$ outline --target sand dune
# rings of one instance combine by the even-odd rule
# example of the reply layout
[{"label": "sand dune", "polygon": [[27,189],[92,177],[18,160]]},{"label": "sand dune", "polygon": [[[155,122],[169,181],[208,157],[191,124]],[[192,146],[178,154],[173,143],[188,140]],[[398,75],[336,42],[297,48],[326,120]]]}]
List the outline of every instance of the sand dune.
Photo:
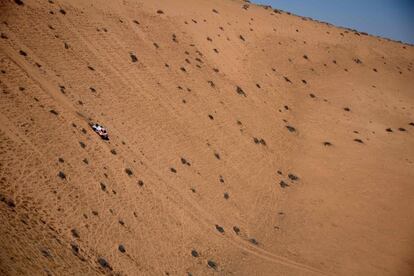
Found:
[{"label": "sand dune", "polygon": [[[9,275],[387,275],[411,275],[414,270],[414,185],[414,100],[413,47],[236,0],[158,1],[50,0],[12,1],[0,0],[0,275]],[[110,141],[101,140],[89,126],[92,121],[108,127]]]}]

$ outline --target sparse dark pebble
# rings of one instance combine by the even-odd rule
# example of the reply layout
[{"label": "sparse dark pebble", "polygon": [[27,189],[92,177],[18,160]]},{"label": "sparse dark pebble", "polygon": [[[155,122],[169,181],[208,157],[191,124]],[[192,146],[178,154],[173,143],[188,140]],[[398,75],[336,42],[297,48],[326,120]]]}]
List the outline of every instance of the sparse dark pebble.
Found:
[{"label": "sparse dark pebble", "polygon": [[108,262],[103,258],[98,258],[98,262],[101,267],[105,269],[108,269],[112,271],[112,268]]},{"label": "sparse dark pebble", "polygon": [[354,138],[354,141],[362,144],[365,143],[360,139],[356,138],[355,140]]},{"label": "sparse dark pebble", "polygon": [[281,188],[285,188],[290,186],[286,183],[286,181],[285,183],[282,179],[279,184],[280,184]]},{"label": "sparse dark pebble", "polygon": [[208,264],[209,267],[216,270],[217,269],[217,265],[216,262],[215,262],[212,260],[208,260],[207,264]]},{"label": "sparse dark pebble", "polygon": [[192,256],[195,257],[199,257],[199,253],[195,250],[192,250],[191,253]]},{"label": "sparse dark pebble", "polygon": [[216,224],[215,226],[217,231],[221,232],[219,233],[224,233],[225,232],[223,227],[220,226]]},{"label": "sparse dark pebble", "polygon": [[291,181],[295,181],[300,180],[298,179],[300,178],[295,175],[290,173],[291,174],[288,174],[289,179],[293,180]]},{"label": "sparse dark pebble", "polygon": [[122,253],[125,253],[126,252],[125,248],[122,244],[118,246],[118,250]]}]

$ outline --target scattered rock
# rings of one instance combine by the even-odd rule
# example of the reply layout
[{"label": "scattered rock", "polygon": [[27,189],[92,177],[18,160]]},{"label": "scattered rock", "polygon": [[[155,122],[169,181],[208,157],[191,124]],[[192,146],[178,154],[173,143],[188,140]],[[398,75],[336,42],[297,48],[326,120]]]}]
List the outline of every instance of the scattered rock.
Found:
[{"label": "scattered rock", "polygon": [[286,183],[286,181],[285,183],[282,179],[279,184],[280,184],[281,188],[285,188],[290,186]]},{"label": "scattered rock", "polygon": [[66,179],[66,177],[65,172],[64,174],[61,170],[58,174],[58,176],[62,179]]},{"label": "scattered rock", "polygon": [[71,248],[74,255],[78,255],[80,250],[79,251],[79,246],[74,243],[71,243]]},{"label": "scattered rock", "polygon": [[323,146],[332,146],[332,143],[327,141],[326,140],[323,144],[325,145]]},{"label": "scattered rock", "polygon": [[27,55],[27,53],[25,51],[21,50],[20,49],[19,54],[26,57]]},{"label": "scattered rock", "polygon": [[238,236],[240,234],[240,230],[237,226],[233,226],[233,230]]},{"label": "scattered rock", "polygon": [[118,250],[122,253],[125,253],[126,251],[125,247],[121,244],[118,246]]},{"label": "scattered rock", "polygon": [[299,180],[299,176],[298,178],[296,175],[289,173],[288,176],[289,179],[293,181],[295,181]]},{"label": "scattered rock", "polygon": [[100,182],[100,186],[102,191],[106,192],[106,185],[104,183]]},{"label": "scattered rock", "polygon": [[128,176],[132,176],[133,174],[132,170],[128,168],[126,168],[125,171]]},{"label": "scattered rock", "polygon": [[163,14],[165,13],[161,10],[157,10],[157,14]]},{"label": "scattered rock", "polygon": [[73,228],[72,230],[71,228],[71,233],[74,238],[80,238],[80,235],[77,229]]},{"label": "scattered rock", "polygon": [[211,260],[207,260],[209,261],[207,263],[209,267],[215,270],[217,269],[217,265],[215,261]]},{"label": "scattered rock", "polygon": [[214,154],[217,159],[220,160],[221,159],[219,153],[215,152]]},{"label": "scattered rock", "polygon": [[113,270],[109,263],[103,258],[98,258],[98,262],[101,267],[105,269],[107,269],[111,271]]},{"label": "scattered rock", "polygon": [[406,129],[401,127],[399,128],[398,129],[398,130],[403,132],[407,130]]},{"label": "scattered rock", "polygon": [[20,0],[14,0],[14,2],[18,5],[23,6],[24,4],[24,2]]},{"label": "scattered rock", "polygon": [[171,172],[176,173],[177,173],[176,169],[172,167],[170,169]]},{"label": "scattered rock", "polygon": [[131,53],[130,52],[130,57],[132,62],[134,63],[138,61],[138,60],[135,54]]},{"label": "scattered rock", "polygon": [[191,255],[194,257],[199,257],[199,253],[195,250],[194,249],[191,251]]},{"label": "scattered rock", "polygon": [[354,141],[362,144],[365,143],[360,139],[356,138],[355,140],[354,138]]},{"label": "scattered rock", "polygon": [[258,245],[258,241],[256,239],[252,238],[248,240],[250,241],[250,242],[255,245]]},{"label": "scattered rock", "polygon": [[387,128],[386,131],[388,132],[392,132],[394,131],[390,128]]},{"label": "scattered rock", "polygon": [[215,226],[217,231],[221,232],[219,233],[224,233],[225,232],[223,227],[220,226],[216,224]]},{"label": "scattered rock", "polygon": [[48,258],[52,257],[49,251],[47,250],[49,249],[43,248],[40,250],[43,256]]},{"label": "scattered rock", "polygon": [[358,58],[354,58],[354,62],[358,64],[362,64],[362,61]]},{"label": "scattered rock", "polygon": [[242,88],[238,86],[236,86],[236,91],[238,94],[243,96],[246,97],[246,95]]},{"label": "scattered rock", "polygon": [[289,125],[287,125],[286,127],[290,132],[294,132],[297,130],[295,128]]}]

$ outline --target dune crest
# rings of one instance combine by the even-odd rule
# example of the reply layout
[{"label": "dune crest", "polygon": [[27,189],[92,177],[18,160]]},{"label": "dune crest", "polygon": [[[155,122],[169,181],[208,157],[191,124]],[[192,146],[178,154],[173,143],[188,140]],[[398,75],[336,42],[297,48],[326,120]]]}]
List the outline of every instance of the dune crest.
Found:
[{"label": "dune crest", "polygon": [[[0,2],[0,275],[408,275],[414,271],[414,222],[412,218],[414,191],[414,100],[414,47],[288,14],[278,10],[237,0],[113,1],[59,0],[7,1]],[[91,128],[90,123],[100,123],[108,129],[110,141],[103,141]]]}]

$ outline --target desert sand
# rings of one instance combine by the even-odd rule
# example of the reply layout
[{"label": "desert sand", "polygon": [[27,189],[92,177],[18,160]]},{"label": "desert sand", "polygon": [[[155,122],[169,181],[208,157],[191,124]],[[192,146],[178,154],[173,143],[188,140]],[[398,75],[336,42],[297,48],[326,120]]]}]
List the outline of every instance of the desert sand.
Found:
[{"label": "desert sand", "polygon": [[[159,0],[155,1],[57,0],[0,0],[0,275],[390,275],[413,275],[414,268],[414,47],[237,0]],[[103,124],[109,130],[110,141],[101,140],[90,128],[90,122]]]}]

